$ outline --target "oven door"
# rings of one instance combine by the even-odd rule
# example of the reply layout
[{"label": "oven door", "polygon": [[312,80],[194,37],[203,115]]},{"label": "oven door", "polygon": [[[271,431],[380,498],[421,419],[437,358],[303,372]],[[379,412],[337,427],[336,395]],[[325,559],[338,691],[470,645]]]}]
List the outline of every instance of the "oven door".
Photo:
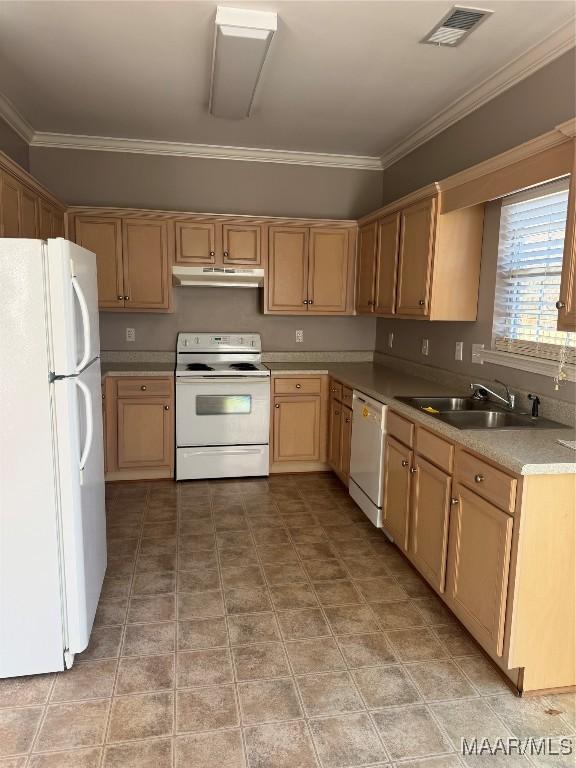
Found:
[{"label": "oven door", "polygon": [[269,420],[270,382],[269,378],[244,377],[234,378],[228,376],[221,378],[216,377],[204,378],[183,377],[176,380],[176,443],[178,447],[199,446],[269,444]]}]

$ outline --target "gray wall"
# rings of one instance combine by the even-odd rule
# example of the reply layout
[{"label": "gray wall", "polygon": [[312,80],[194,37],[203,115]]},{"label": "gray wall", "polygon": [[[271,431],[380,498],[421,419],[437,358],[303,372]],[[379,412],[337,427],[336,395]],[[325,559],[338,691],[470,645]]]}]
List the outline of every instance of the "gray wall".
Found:
[{"label": "gray wall", "polygon": [[383,201],[387,203],[431,182],[444,178],[529,140],[548,131],[576,114],[576,48],[571,50],[456,123],[385,170],[383,176]]},{"label": "gray wall", "polygon": [[[256,289],[232,288],[207,288],[174,288],[175,313],[171,314],[121,314],[109,312],[100,312],[101,346],[103,350],[175,350],[177,331],[233,331],[261,333],[264,351],[295,351],[374,350],[376,323],[374,318],[356,317],[294,317],[263,315],[260,309],[261,291]],[[125,327],[136,328],[136,341],[128,344],[125,340]],[[298,328],[304,330],[304,343],[295,343],[295,332]]]},{"label": "gray wall", "polygon": [[6,154],[21,166],[27,170],[29,167],[29,148],[27,142],[0,117],[0,150]]},{"label": "gray wall", "polygon": [[[491,344],[500,218],[500,204],[496,201],[486,206],[481,273],[479,295],[478,318],[476,322],[430,322],[414,320],[399,320],[377,319],[376,350],[405,359],[453,371],[469,377],[472,382],[477,377],[484,379],[498,378],[507,382],[513,387],[548,395],[565,401],[574,402],[576,398],[576,385],[564,382],[556,392],[551,378],[488,363],[480,365],[471,361],[472,343],[481,343],[489,350]],[[464,341],[463,361],[455,361],[455,345],[457,341]],[[429,339],[429,356],[424,356],[420,353],[423,338]],[[393,348],[388,348],[388,335],[392,331],[394,335]]]},{"label": "gray wall", "polygon": [[159,156],[139,154],[31,147],[31,172],[61,199],[72,205],[99,205],[220,213],[329,218],[355,218],[381,205],[381,172],[374,171],[238,161]]}]

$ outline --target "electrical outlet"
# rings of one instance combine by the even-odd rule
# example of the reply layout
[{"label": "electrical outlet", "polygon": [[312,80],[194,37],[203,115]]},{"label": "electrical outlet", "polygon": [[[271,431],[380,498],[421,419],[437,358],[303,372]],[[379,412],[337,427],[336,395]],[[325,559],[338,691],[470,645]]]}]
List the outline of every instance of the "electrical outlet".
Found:
[{"label": "electrical outlet", "polygon": [[133,328],[126,328],[126,342],[135,342],[135,329]]},{"label": "electrical outlet", "polygon": [[296,343],[302,343],[303,341],[303,330],[296,330],[295,335],[295,339]]},{"label": "electrical outlet", "polygon": [[393,332],[389,332],[388,337],[388,347],[391,348],[393,347],[394,335],[394,333]]},{"label": "electrical outlet", "polygon": [[460,342],[456,342],[455,349],[455,360],[460,361],[464,360],[463,359],[463,341],[458,341]]},{"label": "electrical outlet", "polygon": [[427,339],[422,339],[421,351],[422,355],[427,356],[429,355],[429,340]]},{"label": "electrical outlet", "polygon": [[471,359],[472,363],[479,364],[483,364],[482,352],[484,349],[485,344],[472,344],[472,352]]}]

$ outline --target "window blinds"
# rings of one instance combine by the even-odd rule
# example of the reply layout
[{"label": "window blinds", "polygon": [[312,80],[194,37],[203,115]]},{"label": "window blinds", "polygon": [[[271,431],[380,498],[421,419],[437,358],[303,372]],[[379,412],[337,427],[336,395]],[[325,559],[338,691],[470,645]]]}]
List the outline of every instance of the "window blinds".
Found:
[{"label": "window blinds", "polygon": [[557,310],[555,304],[559,297],[565,229],[567,213],[568,180],[561,181],[513,195],[503,201],[501,216],[494,323],[494,349],[566,363],[576,363],[576,334],[556,330]]}]

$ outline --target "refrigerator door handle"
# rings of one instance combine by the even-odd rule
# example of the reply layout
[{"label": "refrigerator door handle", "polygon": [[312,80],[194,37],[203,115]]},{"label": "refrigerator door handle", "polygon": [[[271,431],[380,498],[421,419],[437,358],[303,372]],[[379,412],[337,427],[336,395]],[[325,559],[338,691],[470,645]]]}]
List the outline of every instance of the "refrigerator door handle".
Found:
[{"label": "refrigerator door handle", "polygon": [[82,392],[84,397],[86,416],[86,433],[85,444],[80,459],[79,466],[80,472],[84,469],[89,455],[93,440],[93,417],[92,412],[93,408],[91,392],[87,385],[79,379],[76,379],[76,383]]},{"label": "refrigerator door handle", "polygon": [[71,279],[73,288],[78,300],[81,312],[83,331],[83,345],[84,347],[83,356],[76,368],[76,374],[82,371],[91,358],[91,332],[89,311],[86,299],[78,281],[74,275]]}]

